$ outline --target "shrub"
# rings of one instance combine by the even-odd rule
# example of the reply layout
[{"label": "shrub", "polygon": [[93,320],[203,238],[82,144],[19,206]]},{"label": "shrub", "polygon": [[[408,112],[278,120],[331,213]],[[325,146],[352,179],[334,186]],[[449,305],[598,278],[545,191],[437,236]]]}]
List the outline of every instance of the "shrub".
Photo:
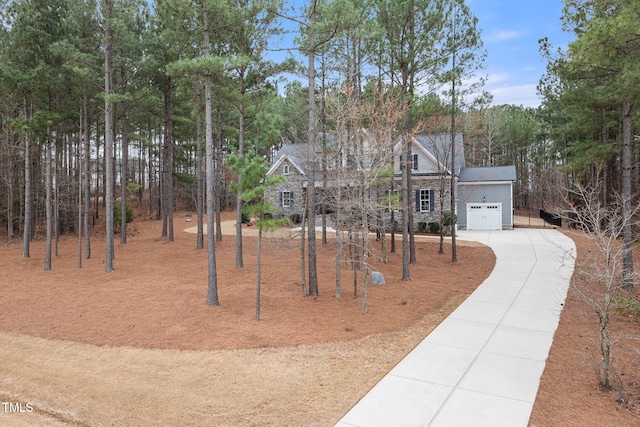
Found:
[{"label": "shrub", "polygon": [[289,219],[292,224],[300,224],[302,221],[302,215],[298,214],[293,214],[289,216]]},{"label": "shrub", "polygon": [[440,229],[440,225],[439,222],[429,222],[428,224],[430,232],[435,234],[439,233]]},{"label": "shrub", "polygon": [[452,222],[452,215],[451,211],[445,211],[443,214],[443,226],[447,226],[445,227],[451,226]]},{"label": "shrub", "polygon": [[242,212],[241,215],[242,216],[241,219],[242,224],[250,224],[251,220],[250,221],[250,216],[244,212]]},{"label": "shrub", "polygon": [[[121,223],[121,207],[120,203],[115,203],[113,204],[114,210],[114,224],[117,228]],[[132,208],[128,205],[126,205],[126,223],[130,223],[133,222],[134,218],[134,213]]]},{"label": "shrub", "polygon": [[427,223],[425,222],[418,222],[417,225],[417,230],[420,232],[426,232],[427,230]]},{"label": "shrub", "polygon": [[640,322],[640,301],[633,298],[618,294],[613,296],[613,304],[614,310],[618,315],[632,318],[635,323]]}]

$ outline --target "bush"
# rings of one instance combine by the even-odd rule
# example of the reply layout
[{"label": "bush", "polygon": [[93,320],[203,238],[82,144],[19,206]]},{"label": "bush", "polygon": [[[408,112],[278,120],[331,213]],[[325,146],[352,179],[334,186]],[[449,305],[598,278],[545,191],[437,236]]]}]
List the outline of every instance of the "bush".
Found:
[{"label": "bush", "polygon": [[452,222],[452,215],[451,211],[445,211],[443,214],[443,226],[447,226],[445,227],[451,226]]},{"label": "bush", "polygon": [[621,316],[626,317],[632,318],[633,321],[637,323],[640,322],[640,302],[633,298],[618,294],[613,296],[613,303],[614,311]]},{"label": "bush", "polygon": [[244,212],[242,212],[241,215],[242,216],[241,220],[242,224],[250,224],[251,221],[249,215],[248,215]]},{"label": "bush", "polygon": [[435,234],[439,233],[440,229],[440,225],[439,222],[429,222],[428,224],[430,232]]},{"label": "bush", "polygon": [[[113,218],[114,216],[114,224],[117,228],[121,223],[121,207],[120,203],[114,203],[114,213]],[[134,213],[132,208],[128,205],[126,205],[126,223],[130,223],[133,222],[134,218]]]},{"label": "bush", "polygon": [[426,232],[427,230],[427,223],[425,222],[418,222],[417,225],[417,230],[420,232]]}]

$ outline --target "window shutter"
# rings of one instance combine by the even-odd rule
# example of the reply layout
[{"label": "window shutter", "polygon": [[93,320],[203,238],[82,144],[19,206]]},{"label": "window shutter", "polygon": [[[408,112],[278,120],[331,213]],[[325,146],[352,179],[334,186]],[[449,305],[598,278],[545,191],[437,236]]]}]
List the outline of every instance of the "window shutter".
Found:
[{"label": "window shutter", "polygon": [[280,192],[279,194],[280,206],[284,206],[283,201],[283,192]]},{"label": "window shutter", "polygon": [[435,202],[434,197],[434,191],[435,190],[431,189],[429,191],[429,206],[430,211],[434,211]]},{"label": "window shutter", "polygon": [[293,206],[294,204],[294,194],[292,190],[289,194],[290,194],[290,206]]},{"label": "window shutter", "polygon": [[420,190],[415,190],[415,202],[416,212],[420,212]]}]

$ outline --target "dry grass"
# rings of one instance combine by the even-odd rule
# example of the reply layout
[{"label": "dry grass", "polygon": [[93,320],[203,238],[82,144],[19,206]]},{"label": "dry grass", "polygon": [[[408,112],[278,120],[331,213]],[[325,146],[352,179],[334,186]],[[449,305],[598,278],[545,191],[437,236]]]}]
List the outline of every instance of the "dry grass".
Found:
[{"label": "dry grass", "polygon": [[113,425],[142,426],[154,425],[211,426],[325,426],[334,424],[366,392],[460,303],[467,295],[457,295],[408,330],[372,336],[353,341],[288,347],[241,350],[199,351],[159,350],[120,347],[103,347],[0,333],[0,398],[4,401],[31,402],[35,412],[16,414],[0,413],[0,425],[33,426],[80,425],[102,426]]}]

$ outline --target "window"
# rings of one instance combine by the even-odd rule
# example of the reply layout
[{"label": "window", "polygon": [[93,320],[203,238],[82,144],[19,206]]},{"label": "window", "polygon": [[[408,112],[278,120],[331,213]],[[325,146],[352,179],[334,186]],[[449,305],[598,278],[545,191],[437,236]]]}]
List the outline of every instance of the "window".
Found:
[{"label": "window", "polygon": [[289,175],[290,171],[290,169],[289,165],[284,165],[283,170],[283,174],[285,175]]},{"label": "window", "polygon": [[284,191],[280,193],[280,198],[281,206],[284,207],[291,207],[293,204],[293,192],[289,191]]},{"label": "window", "polygon": [[431,191],[427,189],[420,189],[418,191],[419,211],[421,212],[425,212],[430,211],[431,202],[431,198],[430,195]]},{"label": "window", "polygon": [[[412,162],[411,169],[415,171],[419,170],[418,169],[418,154],[412,154]],[[400,155],[399,158],[400,169],[402,169],[404,165],[402,164],[403,160],[402,155]]]}]

